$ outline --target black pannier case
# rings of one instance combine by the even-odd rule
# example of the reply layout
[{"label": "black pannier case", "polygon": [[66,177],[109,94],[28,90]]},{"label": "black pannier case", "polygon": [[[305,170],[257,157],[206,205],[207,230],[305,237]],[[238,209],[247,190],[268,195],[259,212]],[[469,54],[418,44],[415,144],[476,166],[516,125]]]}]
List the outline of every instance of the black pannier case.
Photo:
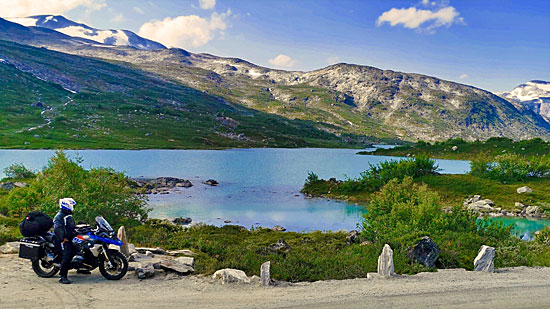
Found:
[{"label": "black pannier case", "polygon": [[25,237],[30,237],[35,236],[42,235],[49,231],[53,225],[53,220],[46,214],[37,211],[33,211],[28,214],[19,226],[21,234]]},{"label": "black pannier case", "polygon": [[20,244],[19,257],[27,259],[36,259],[41,257],[44,253],[44,246],[45,240],[38,238],[33,237],[31,238],[27,238],[20,240]]}]

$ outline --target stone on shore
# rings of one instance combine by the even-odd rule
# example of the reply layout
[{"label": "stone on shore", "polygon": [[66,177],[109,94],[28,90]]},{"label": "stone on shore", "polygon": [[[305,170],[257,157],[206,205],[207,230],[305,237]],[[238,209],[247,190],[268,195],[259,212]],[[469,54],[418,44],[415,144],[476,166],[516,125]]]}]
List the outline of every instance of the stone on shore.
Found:
[{"label": "stone on shore", "polygon": [[215,272],[212,277],[213,279],[220,280],[222,284],[235,283],[250,283],[250,279],[249,279],[244,271],[235,269],[222,269]]},{"label": "stone on shore", "polygon": [[0,247],[0,254],[18,254],[19,252],[19,248],[20,244],[17,240],[17,242],[9,242],[1,246]]},{"label": "stone on shore", "polygon": [[117,234],[117,238],[122,241],[123,245],[120,247],[120,251],[124,256],[129,257],[130,255],[128,244],[127,236],[126,231],[124,226],[121,226],[118,231]]},{"label": "stone on shore", "polygon": [[385,244],[381,254],[380,255],[378,259],[378,272],[377,270],[378,275],[385,277],[390,277],[396,274],[394,272],[393,255],[393,251],[389,245]]},{"label": "stone on shore", "polygon": [[517,188],[517,192],[518,194],[527,193],[532,193],[533,191],[530,187],[526,186],[521,187]]},{"label": "stone on shore", "polygon": [[271,285],[270,272],[270,261],[267,261],[261,265],[260,271],[261,275],[260,278],[260,282],[262,286],[267,286]]},{"label": "stone on shore", "polygon": [[477,256],[474,261],[474,271],[494,272],[494,266],[495,248],[484,245],[480,248],[480,249]]},{"label": "stone on shore", "polygon": [[438,245],[428,236],[424,236],[408,253],[408,257],[427,267],[431,268],[434,267],[436,261],[439,256],[441,251]]},{"label": "stone on shore", "polygon": [[212,186],[218,186],[219,184],[216,180],[212,179],[208,179],[207,181],[203,182],[204,184]]},{"label": "stone on shore", "polygon": [[475,195],[468,197],[463,203],[463,205],[469,210],[481,213],[494,212],[498,210],[494,208],[493,209],[494,203],[492,200],[488,199],[482,199],[480,195]]},{"label": "stone on shore", "polygon": [[536,206],[527,206],[524,210],[525,215],[528,216],[534,217],[539,216],[541,212],[540,207]]},{"label": "stone on shore", "polygon": [[185,217],[180,217],[172,220],[173,223],[179,225],[186,225],[191,223],[192,221],[192,219],[188,217],[184,218]]}]

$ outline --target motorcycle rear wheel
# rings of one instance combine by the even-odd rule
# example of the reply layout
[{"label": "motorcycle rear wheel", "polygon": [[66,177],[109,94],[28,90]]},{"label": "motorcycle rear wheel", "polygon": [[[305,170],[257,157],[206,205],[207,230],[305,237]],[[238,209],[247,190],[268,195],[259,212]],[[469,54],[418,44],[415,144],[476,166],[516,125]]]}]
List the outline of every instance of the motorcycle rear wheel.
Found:
[{"label": "motorcycle rear wheel", "polygon": [[50,278],[56,275],[60,269],[60,268],[56,266],[51,262],[47,262],[42,259],[33,259],[32,262],[32,267],[34,272],[40,277],[46,278]]},{"label": "motorcycle rear wheel", "polygon": [[99,264],[99,268],[100,272],[106,279],[111,280],[118,280],[122,278],[126,275],[128,268],[128,262],[126,258],[123,254],[116,250],[109,250],[109,254],[111,261],[110,266],[103,253],[100,257]]}]

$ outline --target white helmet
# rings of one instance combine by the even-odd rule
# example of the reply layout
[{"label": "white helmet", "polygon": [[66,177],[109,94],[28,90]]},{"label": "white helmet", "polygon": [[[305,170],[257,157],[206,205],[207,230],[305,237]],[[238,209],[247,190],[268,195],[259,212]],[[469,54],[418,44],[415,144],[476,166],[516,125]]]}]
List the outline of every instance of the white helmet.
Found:
[{"label": "white helmet", "polygon": [[71,213],[74,209],[74,205],[76,205],[77,204],[75,200],[72,198],[64,198],[59,200],[59,205],[61,209],[65,209],[71,211]]}]

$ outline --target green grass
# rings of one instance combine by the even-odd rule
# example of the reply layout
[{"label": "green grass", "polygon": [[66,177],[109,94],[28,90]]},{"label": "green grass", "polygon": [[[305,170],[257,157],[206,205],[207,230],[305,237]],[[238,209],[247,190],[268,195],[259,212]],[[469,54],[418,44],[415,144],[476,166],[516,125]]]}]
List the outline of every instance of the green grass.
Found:
[{"label": "green grass", "polygon": [[[421,141],[414,144],[408,144],[389,149],[378,149],[373,152],[360,152],[357,154],[368,155],[401,156],[425,156],[433,158],[467,160],[471,160],[480,157],[494,157],[506,153],[513,153],[521,155],[530,156],[544,155],[550,153],[550,143],[541,139],[536,139],[517,141],[505,138],[491,138],[485,141],[466,142],[460,139],[453,139],[441,142],[437,142],[433,144]],[[456,146],[456,150],[453,150],[453,146]]]}]

